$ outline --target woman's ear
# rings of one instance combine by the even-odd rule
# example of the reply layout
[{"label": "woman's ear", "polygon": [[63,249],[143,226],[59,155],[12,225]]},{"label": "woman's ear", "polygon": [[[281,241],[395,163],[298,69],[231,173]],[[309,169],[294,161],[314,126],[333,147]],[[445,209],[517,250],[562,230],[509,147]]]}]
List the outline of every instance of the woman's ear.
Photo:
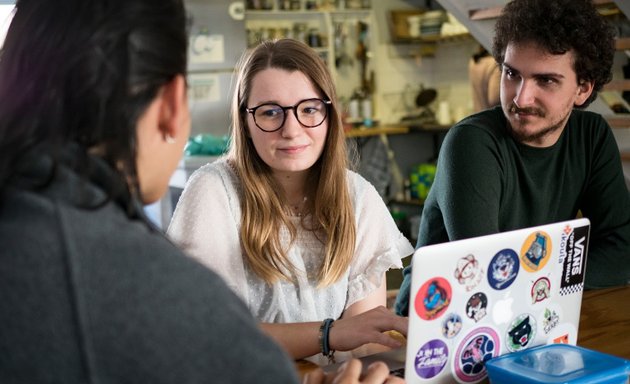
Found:
[{"label": "woman's ear", "polygon": [[164,140],[170,143],[183,136],[187,139],[190,116],[188,108],[186,89],[186,82],[183,75],[176,75],[174,78],[163,86],[158,97],[161,99],[159,117],[159,128],[163,136]]}]

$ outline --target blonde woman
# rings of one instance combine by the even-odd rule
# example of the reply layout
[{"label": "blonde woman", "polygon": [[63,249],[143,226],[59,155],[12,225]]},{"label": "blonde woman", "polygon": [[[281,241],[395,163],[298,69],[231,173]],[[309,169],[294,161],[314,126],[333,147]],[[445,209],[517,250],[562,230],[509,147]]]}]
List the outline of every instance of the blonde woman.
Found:
[{"label": "blonde woman", "polygon": [[227,283],[246,303],[265,331],[297,359],[319,354],[331,358],[335,350],[348,351],[371,341],[395,348],[400,344],[382,331],[395,330],[406,334],[407,320],[394,316],[384,308],[386,297],[385,272],[392,267],[401,268],[401,258],[413,253],[413,247],[397,228],[385,205],[373,186],[357,174],[347,169],[347,155],[334,84],[324,62],[305,44],[288,39],[263,43],[245,54],[240,63],[232,106],[233,120],[231,149],[225,157],[196,171],[183,191],[167,234],[194,257],[223,277]]}]

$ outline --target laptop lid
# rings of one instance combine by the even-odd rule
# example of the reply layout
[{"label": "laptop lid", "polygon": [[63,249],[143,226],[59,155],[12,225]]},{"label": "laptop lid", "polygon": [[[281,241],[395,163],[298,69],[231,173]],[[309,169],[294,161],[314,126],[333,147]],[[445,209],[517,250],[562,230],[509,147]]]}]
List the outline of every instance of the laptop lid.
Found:
[{"label": "laptop lid", "polygon": [[406,383],[476,383],[486,378],[485,361],[496,356],[542,344],[559,343],[576,344],[589,238],[590,221],[584,218],[418,248],[413,255],[405,372]]}]

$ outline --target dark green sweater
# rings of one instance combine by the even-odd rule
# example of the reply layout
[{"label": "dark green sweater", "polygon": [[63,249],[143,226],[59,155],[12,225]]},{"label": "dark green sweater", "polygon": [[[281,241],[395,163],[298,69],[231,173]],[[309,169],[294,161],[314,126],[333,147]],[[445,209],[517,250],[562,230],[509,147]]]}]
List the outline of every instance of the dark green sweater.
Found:
[{"label": "dark green sweater", "polygon": [[[446,136],[440,153],[435,180],[423,210],[417,247],[506,231],[576,218],[579,211],[592,222],[586,281],[586,288],[593,288],[628,284],[630,280],[630,195],[625,184],[618,148],[609,126],[599,114],[574,110],[558,142],[547,148],[535,148],[516,142],[508,132],[506,120],[499,106],[464,119],[450,130]],[[397,301],[396,312],[407,315],[409,297],[410,268],[404,271],[404,279]]]}]

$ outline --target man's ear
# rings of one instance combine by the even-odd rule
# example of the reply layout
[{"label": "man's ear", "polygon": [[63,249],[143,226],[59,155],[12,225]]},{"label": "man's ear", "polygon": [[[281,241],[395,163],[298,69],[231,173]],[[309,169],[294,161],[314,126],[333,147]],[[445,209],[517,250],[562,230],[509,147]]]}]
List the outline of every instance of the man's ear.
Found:
[{"label": "man's ear", "polygon": [[159,127],[165,141],[171,142],[183,135],[189,135],[185,129],[187,125],[189,117],[188,104],[187,106],[186,84],[184,76],[180,74],[175,76],[174,78],[163,86],[158,97],[161,99],[159,117]]},{"label": "man's ear", "polygon": [[588,99],[593,91],[594,85],[592,81],[581,80],[578,85],[577,93],[574,105],[579,107]]}]

